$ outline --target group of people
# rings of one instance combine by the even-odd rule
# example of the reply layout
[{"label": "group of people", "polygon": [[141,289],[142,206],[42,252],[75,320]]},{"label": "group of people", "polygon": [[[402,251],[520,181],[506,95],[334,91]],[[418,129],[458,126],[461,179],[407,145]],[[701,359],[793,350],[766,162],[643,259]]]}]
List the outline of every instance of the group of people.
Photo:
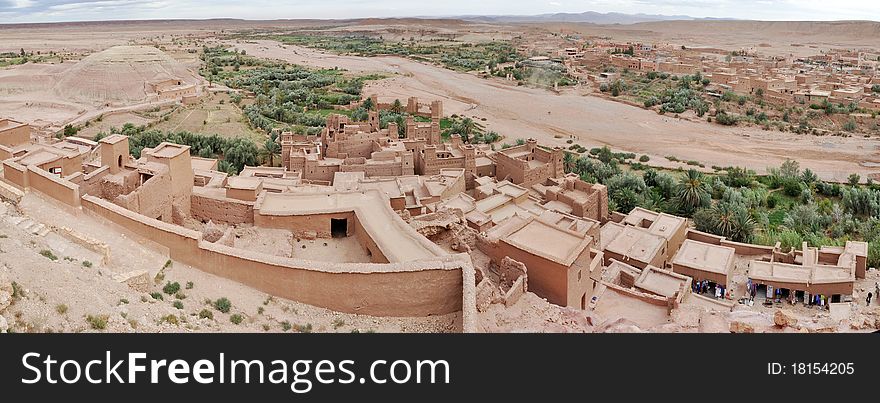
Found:
[{"label": "group of people", "polygon": [[692,282],[692,292],[700,294],[704,294],[708,292],[714,294],[715,298],[723,298],[726,296],[725,291],[725,287],[718,284],[711,283],[707,280],[701,280]]}]

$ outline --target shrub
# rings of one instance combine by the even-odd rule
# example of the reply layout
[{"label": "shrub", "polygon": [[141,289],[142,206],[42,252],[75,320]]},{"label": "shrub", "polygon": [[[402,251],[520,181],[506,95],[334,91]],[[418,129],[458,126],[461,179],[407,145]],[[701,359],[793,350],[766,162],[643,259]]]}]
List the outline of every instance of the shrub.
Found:
[{"label": "shrub", "polygon": [[229,301],[226,297],[222,297],[214,302],[214,307],[219,311],[224,313],[228,313],[230,310],[232,305],[230,299]]},{"label": "shrub", "polygon": [[339,318],[337,318],[332,321],[332,325],[334,329],[337,329],[345,325],[345,321]]},{"label": "shrub", "polygon": [[649,161],[650,159],[650,157],[646,155],[642,155],[639,159],[640,162],[645,163]]},{"label": "shrub", "polygon": [[176,309],[184,309],[184,306],[182,302],[178,300],[174,302],[173,305]]},{"label": "shrub", "polygon": [[66,313],[68,310],[68,306],[65,304],[60,304],[56,306],[56,311],[57,313],[62,315]]},{"label": "shrub", "polygon": [[192,289],[194,287],[194,283],[192,281],[188,281],[190,282],[187,282],[185,288],[188,289]]},{"label": "shrub", "polygon": [[161,324],[162,322],[174,325],[179,325],[179,320],[177,316],[172,314],[169,314],[159,319]]},{"label": "shrub", "polygon": [[738,119],[735,115],[731,115],[726,113],[722,111],[716,114],[716,121],[720,124],[730,126],[736,125]]},{"label": "shrub", "polygon": [[860,181],[860,175],[855,173],[848,175],[848,183],[852,186],[857,186]]},{"label": "shrub", "polygon": [[199,313],[199,317],[203,319],[213,319],[213,312],[207,309],[202,309]]},{"label": "shrub", "polygon": [[243,317],[239,314],[234,314],[230,316],[230,322],[237,325],[241,323],[243,321]]},{"label": "shrub", "polygon": [[102,330],[106,328],[109,317],[108,315],[98,315],[94,316],[89,314],[86,318],[87,323],[88,322],[92,329],[97,330]]},{"label": "shrub", "polygon": [[294,325],[294,329],[298,332],[303,333],[311,333],[312,331],[312,324],[308,323],[310,324],[302,325]]},{"label": "shrub", "polygon": [[783,190],[786,195],[793,197],[797,197],[801,195],[802,191],[805,187],[801,181],[789,179],[784,181],[783,186]]},{"label": "shrub", "polygon": [[165,294],[172,295],[178,292],[181,288],[179,283],[178,282],[174,282],[174,283],[169,282],[163,287],[163,291]]},{"label": "shrub", "polygon": [[187,295],[182,292],[178,292],[175,294],[175,298],[179,300],[182,300],[187,298]]},{"label": "shrub", "polygon": [[52,251],[47,249],[44,249],[39,252],[39,254],[53,261],[57,261],[59,259],[58,258]]},{"label": "shrub", "polygon": [[163,296],[161,293],[157,292],[150,293],[150,295],[154,300],[164,300]]},{"label": "shrub", "polygon": [[82,261],[81,265],[86,268],[90,268],[94,266],[93,265],[90,261]]},{"label": "shrub", "polygon": [[281,322],[281,327],[283,331],[289,331],[292,327],[292,326],[289,321],[286,320]]}]

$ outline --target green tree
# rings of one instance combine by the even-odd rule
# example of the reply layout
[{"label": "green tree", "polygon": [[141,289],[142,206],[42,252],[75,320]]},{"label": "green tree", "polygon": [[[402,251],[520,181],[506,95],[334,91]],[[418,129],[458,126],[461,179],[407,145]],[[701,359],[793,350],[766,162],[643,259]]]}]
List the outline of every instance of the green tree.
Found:
[{"label": "green tree", "polygon": [[564,172],[567,173],[575,172],[576,166],[576,159],[573,153],[565,152],[564,155],[563,160]]},{"label": "green tree", "polygon": [[375,106],[373,102],[372,98],[368,97],[363,101],[362,106],[363,108],[369,111],[369,110],[373,110]]},{"label": "green tree", "polygon": [[848,176],[848,183],[852,186],[856,186],[859,184],[860,180],[860,175],[855,173],[853,173]]},{"label": "green tree", "polygon": [[403,106],[400,100],[399,99],[395,99],[391,107],[391,111],[398,114],[403,113]]},{"label": "green tree", "polygon": [[274,160],[276,156],[280,156],[281,152],[281,146],[277,142],[277,134],[272,133],[264,144],[264,149],[262,150],[262,154],[264,158],[267,162],[269,167],[274,166]]},{"label": "green tree", "polygon": [[259,153],[256,145],[252,140],[244,138],[237,138],[230,141],[228,146],[223,152],[224,156],[224,160],[228,162],[234,169],[236,173],[241,171],[246,166],[257,166],[258,156]]},{"label": "green tree", "polygon": [[675,202],[680,211],[689,214],[693,213],[697,208],[709,206],[711,199],[711,188],[704,175],[700,172],[694,169],[689,169],[686,175],[679,180]]}]

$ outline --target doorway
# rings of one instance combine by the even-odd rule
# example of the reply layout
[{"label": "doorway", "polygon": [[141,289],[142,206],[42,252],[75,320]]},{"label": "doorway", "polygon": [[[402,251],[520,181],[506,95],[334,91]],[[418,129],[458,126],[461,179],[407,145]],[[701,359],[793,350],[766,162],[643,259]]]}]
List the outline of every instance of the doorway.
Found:
[{"label": "doorway", "polygon": [[347,236],[347,231],[348,227],[347,223],[347,219],[331,219],[331,236],[334,238],[342,238]]}]

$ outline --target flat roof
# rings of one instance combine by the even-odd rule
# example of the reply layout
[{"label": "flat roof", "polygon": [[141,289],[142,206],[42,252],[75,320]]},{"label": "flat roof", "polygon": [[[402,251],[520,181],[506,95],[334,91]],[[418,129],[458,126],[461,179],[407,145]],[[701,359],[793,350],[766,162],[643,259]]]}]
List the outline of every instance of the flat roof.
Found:
[{"label": "flat roof", "polygon": [[273,215],[312,215],[339,212],[353,212],[366,232],[390,262],[402,262],[448,255],[444,250],[420,234],[403,220],[391,207],[385,195],[377,190],[364,190],[356,192],[308,193],[265,193],[257,206],[260,210],[260,214]]},{"label": "flat roof", "polygon": [[675,216],[664,213],[660,213],[645,209],[640,207],[636,207],[624,218],[623,222],[632,226],[642,227],[643,221],[647,220],[652,223],[647,227],[651,233],[662,236],[668,239],[682,226],[686,224],[686,218]]},{"label": "flat roof", "polygon": [[652,293],[666,297],[673,297],[676,293],[688,291],[687,284],[691,281],[689,277],[664,270],[649,265],[641,271],[641,275],[636,279],[634,284],[636,287]]},{"label": "flat roof", "polygon": [[26,125],[24,123],[9,119],[0,119],[0,131],[10,130],[16,128]]},{"label": "flat roof", "polygon": [[531,218],[526,220],[525,224],[502,238],[502,241],[518,248],[538,255],[552,261],[565,265],[570,266],[592,241],[592,236],[581,237],[538,220]]},{"label": "flat roof", "polygon": [[218,161],[218,159],[197,157],[191,157],[192,164],[192,168],[196,170],[212,170]]},{"label": "flat roof", "polygon": [[53,153],[47,151],[43,149],[39,149],[41,150],[26,154],[18,162],[18,163],[25,166],[35,165],[36,166],[51,162],[62,158],[60,155]]},{"label": "flat roof", "polygon": [[102,138],[99,142],[101,143],[114,144],[127,139],[127,136],[126,136],[119,134],[113,134],[109,136],[104,138]]},{"label": "flat roof", "polygon": [[682,217],[673,216],[664,213],[660,213],[655,221],[648,229],[654,234],[662,236],[668,239],[682,226],[686,224],[686,219]]},{"label": "flat roof", "polygon": [[173,143],[163,142],[151,150],[148,154],[158,157],[163,158],[172,158],[182,154],[188,151],[190,147]]},{"label": "flat roof", "polygon": [[672,261],[672,265],[680,265],[703,271],[727,275],[734,266],[735,252],[735,248],[710,244],[689,239],[685,239]]},{"label": "flat roof", "polygon": [[854,274],[854,269],[846,267],[830,266],[821,265],[813,266],[805,266],[775,262],[755,261],[751,261],[749,265],[749,277],[758,280],[788,283],[811,284],[833,283],[850,282],[855,281]]},{"label": "flat roof", "polygon": [[632,259],[647,263],[651,261],[661,252],[667,240],[661,236],[653,234],[646,229],[612,222],[608,222],[602,227],[600,239],[602,244],[602,249],[607,250]]},{"label": "flat roof", "polygon": [[231,189],[244,190],[256,190],[262,183],[261,179],[254,177],[246,177],[234,176],[227,179],[227,188]]}]

